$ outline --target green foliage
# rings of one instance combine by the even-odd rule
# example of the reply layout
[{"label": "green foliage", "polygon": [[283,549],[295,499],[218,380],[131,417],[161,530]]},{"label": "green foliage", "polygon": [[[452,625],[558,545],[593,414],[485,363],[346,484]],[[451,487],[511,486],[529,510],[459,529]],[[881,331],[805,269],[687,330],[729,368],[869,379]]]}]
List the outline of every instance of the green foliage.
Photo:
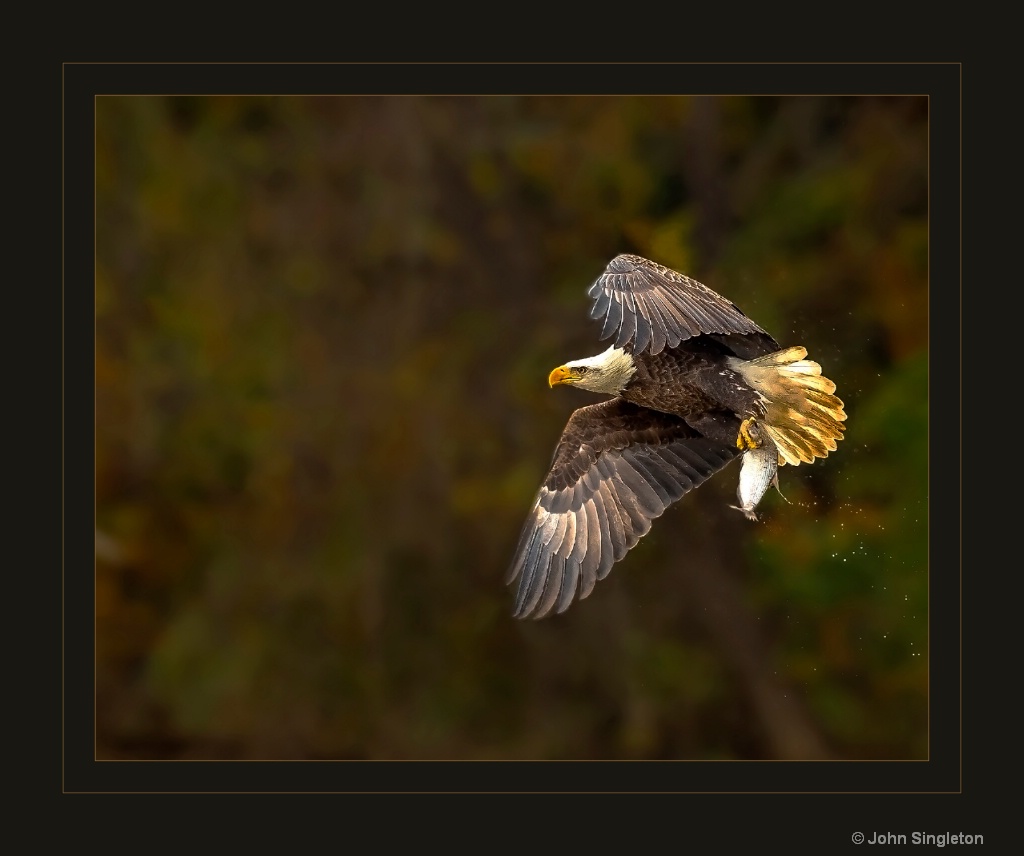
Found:
[{"label": "green foliage", "polygon": [[[839,757],[924,758],[927,745],[927,113],[922,98],[234,98],[101,97],[97,104],[97,522],[113,547],[97,559],[100,753],[190,757],[473,758],[741,758],[779,755],[748,661],[753,655],[780,696],[799,699],[806,730]],[[569,412],[592,397],[546,387],[550,367],[599,349],[583,291],[610,258],[622,250],[639,252],[708,282],[786,344],[804,344],[838,385],[849,416],[847,436],[826,462],[780,471],[785,498],[767,496],[763,524],[750,527],[731,510],[734,468],[670,510],[625,562],[564,616],[536,623],[515,623],[502,579],[520,526]],[[706,585],[720,576],[741,591],[726,619],[707,617],[720,599]]]}]

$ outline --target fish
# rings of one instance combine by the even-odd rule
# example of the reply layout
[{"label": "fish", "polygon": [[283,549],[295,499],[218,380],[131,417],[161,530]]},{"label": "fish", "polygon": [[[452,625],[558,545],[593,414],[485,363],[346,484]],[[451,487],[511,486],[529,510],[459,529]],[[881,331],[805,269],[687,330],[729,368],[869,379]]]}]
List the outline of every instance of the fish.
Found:
[{"label": "fish", "polygon": [[775,486],[781,495],[777,476],[779,456],[778,449],[770,438],[764,436],[762,444],[758,448],[746,451],[743,456],[737,490],[739,505],[730,507],[741,511],[749,521],[757,521],[758,517],[754,510],[770,486]]}]

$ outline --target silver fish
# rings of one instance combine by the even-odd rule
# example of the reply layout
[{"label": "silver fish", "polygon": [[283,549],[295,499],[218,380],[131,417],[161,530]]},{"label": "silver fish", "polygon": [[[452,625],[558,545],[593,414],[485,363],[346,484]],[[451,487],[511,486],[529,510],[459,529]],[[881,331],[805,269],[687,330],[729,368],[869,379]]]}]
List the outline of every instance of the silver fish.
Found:
[{"label": "silver fish", "polygon": [[737,491],[739,506],[729,506],[743,512],[747,519],[754,521],[758,519],[754,510],[771,485],[779,488],[777,475],[778,465],[778,451],[771,439],[765,437],[761,446],[756,449],[747,451],[743,455]]}]

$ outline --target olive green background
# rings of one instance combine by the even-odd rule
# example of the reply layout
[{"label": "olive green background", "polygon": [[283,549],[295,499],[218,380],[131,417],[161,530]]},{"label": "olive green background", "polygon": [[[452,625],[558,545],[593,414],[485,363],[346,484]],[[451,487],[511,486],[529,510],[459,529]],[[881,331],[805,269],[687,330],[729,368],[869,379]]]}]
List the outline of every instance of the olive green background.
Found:
[{"label": "olive green background", "polygon": [[[928,118],[926,97],[100,97],[96,98],[96,560],[97,754],[100,758],[616,759],[927,758],[928,668]],[[669,510],[589,598],[539,623],[515,621],[503,579],[521,525],[570,411],[598,399],[579,390],[547,389],[547,371],[565,360],[602,351],[584,290],[617,252],[636,252],[696,277],[734,302],[784,345],[803,344],[836,383],[849,415],[845,439],[826,461],[779,471],[783,495],[767,494],[755,525],[731,509],[738,470],[735,464]]]}]

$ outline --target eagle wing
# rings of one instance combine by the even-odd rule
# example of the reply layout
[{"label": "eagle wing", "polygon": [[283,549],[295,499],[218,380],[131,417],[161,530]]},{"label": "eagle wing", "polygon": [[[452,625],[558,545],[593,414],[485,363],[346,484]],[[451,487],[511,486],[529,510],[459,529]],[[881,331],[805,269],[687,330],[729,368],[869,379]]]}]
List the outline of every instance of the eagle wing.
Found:
[{"label": "eagle wing", "polygon": [[713,475],[738,454],[736,449],[704,438],[678,417],[650,410],[617,398],[575,410],[570,418],[556,448],[551,467],[523,527],[506,582],[519,581],[513,616],[541,618],[554,609],[560,614],[577,598],[587,598],[594,586],[650,529],[651,521],[661,515],[669,505]]},{"label": "eagle wing", "polygon": [[621,348],[633,341],[633,352],[638,354],[649,348],[652,354],[658,354],[666,347],[675,347],[683,340],[702,334],[737,334],[766,340],[764,346],[755,349],[762,353],[771,350],[774,340],[731,302],[700,282],[640,256],[622,253],[611,260],[605,270],[587,290],[593,301],[589,317],[604,320],[600,340],[616,334],[615,347]]}]

